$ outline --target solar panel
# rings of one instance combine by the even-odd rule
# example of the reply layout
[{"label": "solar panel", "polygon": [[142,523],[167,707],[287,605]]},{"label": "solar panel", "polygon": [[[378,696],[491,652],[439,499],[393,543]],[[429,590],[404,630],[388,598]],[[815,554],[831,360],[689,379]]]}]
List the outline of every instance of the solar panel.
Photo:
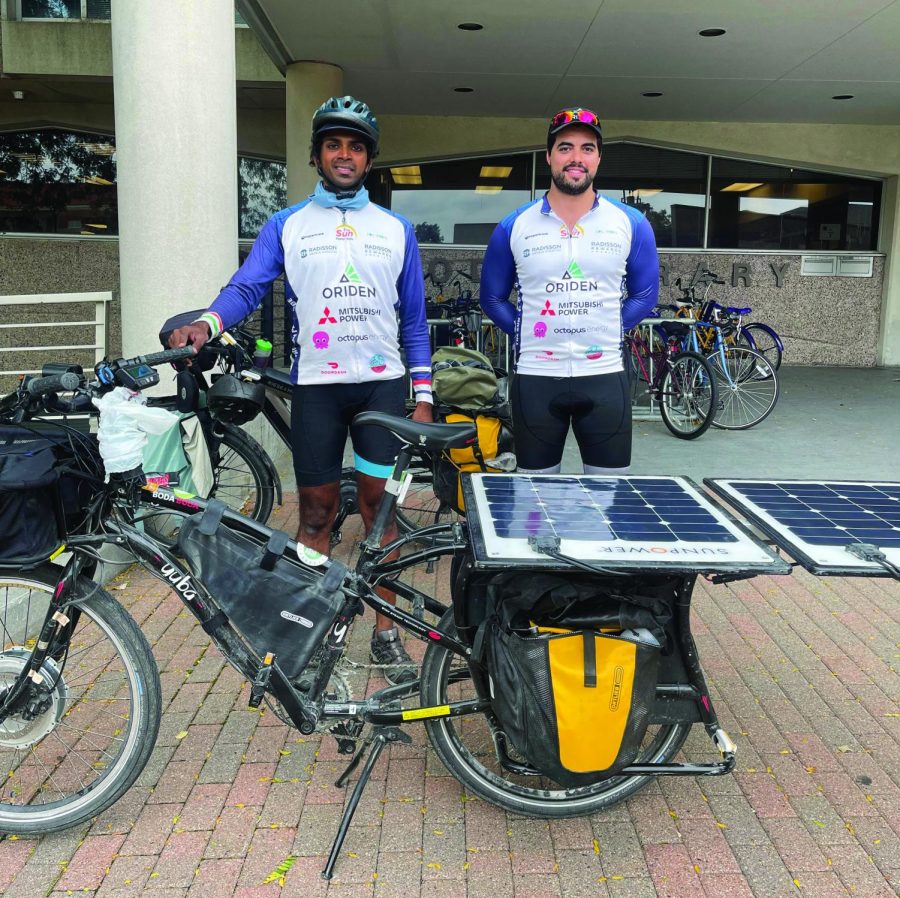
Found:
[{"label": "solar panel", "polygon": [[706,481],[710,486],[810,571],[817,574],[863,574],[869,576],[888,573],[878,564],[858,558],[847,550],[850,545],[864,543],[876,545],[893,564],[900,564],[900,483],[889,482],[711,479]]},{"label": "solar panel", "polygon": [[560,562],[543,555],[529,545],[530,537],[559,537],[561,553],[610,569],[674,571],[719,571],[750,570],[786,572],[787,566],[683,477],[610,477],[598,476],[474,474],[463,478],[468,521],[476,561],[486,566],[525,562],[533,566],[562,566]]}]

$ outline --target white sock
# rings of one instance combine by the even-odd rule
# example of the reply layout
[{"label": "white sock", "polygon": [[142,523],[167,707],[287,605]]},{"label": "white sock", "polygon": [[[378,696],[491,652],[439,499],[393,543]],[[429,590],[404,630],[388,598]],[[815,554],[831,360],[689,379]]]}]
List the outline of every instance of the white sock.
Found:
[{"label": "white sock", "polygon": [[585,474],[592,475],[601,475],[624,476],[628,474],[630,470],[630,466],[631,465],[619,468],[612,468],[593,466],[585,464],[583,466]]}]

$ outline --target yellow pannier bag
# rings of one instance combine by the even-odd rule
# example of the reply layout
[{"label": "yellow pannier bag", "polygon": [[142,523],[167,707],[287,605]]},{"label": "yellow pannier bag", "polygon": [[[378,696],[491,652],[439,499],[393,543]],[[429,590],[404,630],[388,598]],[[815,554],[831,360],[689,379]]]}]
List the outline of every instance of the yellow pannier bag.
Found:
[{"label": "yellow pannier bag", "polygon": [[600,632],[592,630],[579,631],[537,626],[526,630],[508,630],[496,625],[488,639],[488,669],[492,683],[492,707],[511,744],[540,772],[566,787],[576,787],[616,774],[637,756],[654,701],[660,646],[649,631]]},{"label": "yellow pannier bag", "polygon": [[476,438],[470,446],[450,450],[437,461],[434,476],[434,491],[443,503],[462,514],[465,510],[459,473],[470,472],[499,473],[515,470],[515,458],[511,451],[513,443],[511,431],[499,418],[485,415],[471,416],[459,413],[448,413],[444,419],[447,423],[475,423],[477,430]]}]

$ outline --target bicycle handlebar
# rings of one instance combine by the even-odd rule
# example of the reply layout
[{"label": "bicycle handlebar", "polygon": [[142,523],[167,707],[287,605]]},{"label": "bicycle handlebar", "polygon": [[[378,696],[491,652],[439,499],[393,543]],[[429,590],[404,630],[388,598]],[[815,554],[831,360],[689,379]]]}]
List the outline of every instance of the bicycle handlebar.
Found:
[{"label": "bicycle handlebar", "polygon": [[82,377],[73,372],[63,372],[63,373],[30,379],[27,384],[27,391],[31,396],[59,391],[73,391],[79,388],[82,382]]},{"label": "bicycle handlebar", "polygon": [[111,367],[117,368],[130,367],[136,365],[146,365],[151,367],[188,358],[196,354],[196,349],[191,345],[179,348],[166,350],[129,359],[121,359],[111,363]]}]

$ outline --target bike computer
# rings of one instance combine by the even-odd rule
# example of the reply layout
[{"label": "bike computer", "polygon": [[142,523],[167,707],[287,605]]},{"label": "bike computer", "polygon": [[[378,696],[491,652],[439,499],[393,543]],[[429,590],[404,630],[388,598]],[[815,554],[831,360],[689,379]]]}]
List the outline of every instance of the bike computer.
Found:
[{"label": "bike computer", "polygon": [[132,390],[141,390],[159,383],[160,377],[158,371],[149,365],[139,363],[125,367],[118,368],[115,373],[116,383]]}]

